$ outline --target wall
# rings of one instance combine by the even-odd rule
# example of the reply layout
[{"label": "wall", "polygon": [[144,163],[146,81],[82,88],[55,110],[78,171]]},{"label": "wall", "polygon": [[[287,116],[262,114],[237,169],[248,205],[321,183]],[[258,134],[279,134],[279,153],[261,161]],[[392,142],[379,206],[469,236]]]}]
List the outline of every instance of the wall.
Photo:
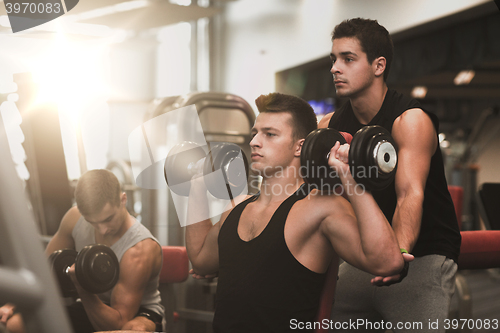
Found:
[{"label": "wall", "polygon": [[464,10],[491,0],[423,0],[419,1],[407,0],[241,0],[228,3],[224,16],[223,55],[224,71],[221,76],[223,81],[220,85],[225,92],[233,93],[241,96],[251,103],[261,94],[275,91],[275,72],[307,62],[328,55],[330,50],[330,35],[335,25],[348,18],[357,17],[376,19],[392,33],[396,32]]}]

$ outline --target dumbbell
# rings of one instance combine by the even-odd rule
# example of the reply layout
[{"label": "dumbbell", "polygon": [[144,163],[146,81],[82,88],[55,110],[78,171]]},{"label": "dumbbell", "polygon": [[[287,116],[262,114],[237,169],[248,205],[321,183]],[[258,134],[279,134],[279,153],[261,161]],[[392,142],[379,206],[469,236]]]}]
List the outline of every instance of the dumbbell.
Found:
[{"label": "dumbbell", "polygon": [[222,143],[214,145],[207,155],[204,149],[196,143],[186,141],[173,147],[169,152],[165,161],[164,168],[164,175],[169,188],[175,193],[182,196],[189,196],[191,180],[195,174],[203,174],[203,178],[206,186],[209,191],[214,197],[222,199],[231,199],[242,193],[247,184],[248,174],[248,162],[245,155],[238,145],[230,143]]},{"label": "dumbbell", "polygon": [[49,256],[49,263],[58,281],[63,297],[77,297],[78,295],[76,288],[71,279],[68,273],[70,267],[75,263],[75,271],[77,279],[82,288],[91,293],[96,294],[103,293],[112,289],[117,283],[119,276],[119,262],[114,251],[105,245],[95,244],[84,247],[80,252],[70,249],[65,249],[56,251]]},{"label": "dumbbell", "polygon": [[302,176],[305,182],[320,190],[327,191],[333,191],[337,185],[341,183],[337,173],[328,166],[329,152],[338,140],[341,144],[350,143],[349,156],[349,164],[351,173],[356,182],[363,185],[369,190],[382,190],[393,182],[397,167],[397,147],[395,141],[387,130],[381,126],[373,125],[364,127],[356,132],[353,138],[349,133],[339,132],[333,129],[323,128],[312,131],[305,139],[300,158],[301,162]]}]

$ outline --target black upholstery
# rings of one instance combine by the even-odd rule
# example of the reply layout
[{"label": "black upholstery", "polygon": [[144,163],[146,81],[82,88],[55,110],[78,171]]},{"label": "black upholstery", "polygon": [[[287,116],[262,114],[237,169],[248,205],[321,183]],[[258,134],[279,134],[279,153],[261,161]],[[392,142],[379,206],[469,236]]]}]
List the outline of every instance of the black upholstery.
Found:
[{"label": "black upholstery", "polygon": [[479,212],[484,222],[487,229],[500,230],[500,183],[483,183],[480,187],[477,194]]}]

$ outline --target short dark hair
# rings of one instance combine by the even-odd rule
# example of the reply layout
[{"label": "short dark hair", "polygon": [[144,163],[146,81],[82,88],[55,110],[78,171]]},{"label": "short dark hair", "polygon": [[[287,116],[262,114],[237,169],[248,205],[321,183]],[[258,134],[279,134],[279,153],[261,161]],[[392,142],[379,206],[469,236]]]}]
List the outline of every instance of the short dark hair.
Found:
[{"label": "short dark hair", "polygon": [[309,133],[317,128],[317,118],[312,107],[303,99],[295,96],[278,93],[271,93],[267,95],[260,95],[255,101],[257,107],[260,113],[271,112],[288,112],[292,117],[292,124],[294,141],[305,138]]},{"label": "short dark hair", "polygon": [[348,37],[354,37],[358,39],[364,52],[367,54],[367,59],[370,64],[377,58],[381,56],[386,59],[386,68],[384,72],[384,81],[386,81],[388,76],[393,57],[394,50],[393,43],[388,31],[375,20],[359,18],[355,18],[351,19],[345,20],[335,27],[332,33],[332,40]]},{"label": "short dark hair", "polygon": [[111,171],[104,169],[96,169],[85,172],[80,178],[77,183],[75,191],[75,200],[80,213],[85,216],[96,213],[100,213],[106,204],[109,203],[115,207],[120,207],[120,202],[121,184],[115,175]]}]

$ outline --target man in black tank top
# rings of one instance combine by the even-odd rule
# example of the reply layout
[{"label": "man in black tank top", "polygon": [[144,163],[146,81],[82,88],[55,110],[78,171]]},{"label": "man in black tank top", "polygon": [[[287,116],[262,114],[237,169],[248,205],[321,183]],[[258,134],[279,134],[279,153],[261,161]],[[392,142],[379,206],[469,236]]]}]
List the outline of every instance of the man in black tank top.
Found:
[{"label": "man in black tank top", "polygon": [[[375,21],[360,19],[345,20],[335,28],[332,35],[331,68],[337,96],[349,98],[349,102],[335,112],[324,117],[318,127],[330,127],[353,134],[365,125],[381,125],[390,131],[398,146],[398,167],[395,182],[386,189],[372,193],[393,228],[401,249],[413,253],[416,258],[410,265],[409,273],[405,280],[397,284],[399,276],[375,277],[360,271],[348,264],[341,265],[332,320],[339,322],[361,319],[372,322],[392,322],[394,332],[431,331],[430,322],[439,324],[439,331],[433,326],[432,332],[444,332],[444,321],[448,315],[450,300],[453,293],[461,238],[452,200],[447,188],[441,151],[438,144],[438,120],[436,116],[422,109],[418,102],[389,89],[385,83],[389,70],[393,54],[392,42],[387,30]],[[397,322],[404,323],[414,322],[420,324],[404,329],[396,327]],[[377,288],[370,285],[370,279],[378,285],[392,285],[385,288]]]},{"label": "man in black tank top", "polygon": [[226,211],[214,226],[208,218],[206,191],[202,178],[193,178],[188,207],[188,225],[186,231],[186,245],[196,276],[204,276],[217,273],[219,277],[213,326],[216,333],[265,332],[270,333],[308,331],[328,323],[315,322],[326,271],[330,263],[337,264],[339,256],[359,268],[378,275],[390,275],[400,273],[404,262],[390,225],[371,195],[365,191],[359,191],[346,163],[349,146],[337,144],[331,151],[329,163],[340,175],[344,190],[351,203],[341,196],[321,194],[316,190],[309,191],[300,176],[300,153],[305,136],[317,126],[315,114],[305,101],[296,97],[275,93],[258,97],[256,103],[260,112],[252,129],[251,154],[251,168],[263,178],[259,194],[235,199],[239,204]]}]

